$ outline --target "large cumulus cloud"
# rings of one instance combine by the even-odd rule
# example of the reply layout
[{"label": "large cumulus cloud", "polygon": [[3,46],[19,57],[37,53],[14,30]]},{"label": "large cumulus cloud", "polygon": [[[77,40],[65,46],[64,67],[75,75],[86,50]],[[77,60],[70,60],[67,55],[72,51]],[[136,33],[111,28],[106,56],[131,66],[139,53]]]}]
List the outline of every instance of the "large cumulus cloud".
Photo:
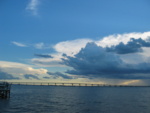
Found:
[{"label": "large cumulus cloud", "polygon": [[[61,58],[63,58],[63,53],[67,55],[68,56],[72,56],[72,57],[76,54],[83,48],[85,47],[87,43],[92,42],[96,43],[99,46],[103,47],[107,47],[109,48],[107,51],[116,53],[124,55],[128,53],[135,53],[139,52],[142,53],[143,49],[142,47],[146,47],[142,45],[142,46],[139,47],[137,46],[134,51],[134,48],[131,47],[134,45],[130,44],[126,44],[131,40],[132,36],[135,40],[140,38],[144,41],[147,42],[147,40],[150,36],[150,31],[146,32],[135,32],[119,34],[114,34],[107,36],[98,38],[98,40],[90,39],[89,37],[87,38],[80,38],[73,40],[68,40],[56,43],[56,44],[52,46],[55,52],[52,52],[47,55],[49,55],[53,57],[54,58],[47,58],[40,56],[39,58],[35,58],[31,59],[31,62],[36,65],[40,66],[49,67],[66,67],[58,62],[61,62]],[[130,59],[125,58],[129,61],[132,59]],[[147,55],[149,54],[145,54],[145,51],[143,55]],[[43,43],[45,47],[47,46]],[[128,58],[130,57],[128,56],[127,56]],[[129,50],[130,49],[132,50]],[[125,50],[127,51],[124,51]]]},{"label": "large cumulus cloud", "polygon": [[142,47],[150,47],[150,42],[148,41],[146,41],[140,38],[138,39],[131,38],[129,42],[126,43],[128,44],[123,44],[125,43],[121,42],[117,45],[116,46],[106,47],[106,50],[109,52],[115,52],[119,54],[126,54],[131,53],[142,52]]},{"label": "large cumulus cloud", "polygon": [[[150,78],[149,73],[150,75],[150,64],[145,62],[137,64],[128,64],[124,62],[121,59],[119,55],[114,53],[115,52],[108,52],[107,53],[106,48],[104,48],[95,44],[96,43],[88,43],[85,48],[83,48],[74,56],[67,56],[66,54],[66,58],[63,58],[63,64],[64,64],[73,68],[74,69],[66,71],[66,73],[84,76],[93,77],[111,78],[126,79],[143,79]],[[137,41],[136,39],[135,41]]]}]

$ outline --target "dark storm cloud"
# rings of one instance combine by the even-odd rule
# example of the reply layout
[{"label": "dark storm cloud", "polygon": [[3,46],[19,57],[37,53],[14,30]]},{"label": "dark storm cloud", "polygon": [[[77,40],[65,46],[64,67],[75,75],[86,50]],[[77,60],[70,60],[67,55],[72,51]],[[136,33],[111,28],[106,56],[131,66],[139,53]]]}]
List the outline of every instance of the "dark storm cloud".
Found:
[{"label": "dark storm cloud", "polygon": [[29,74],[27,74],[23,76],[27,79],[33,78],[34,79],[38,79],[39,81],[39,78],[37,76]]},{"label": "dark storm cloud", "polygon": [[50,79],[50,77],[42,77],[45,79]]},{"label": "dark storm cloud", "polygon": [[125,44],[122,42],[115,46],[107,47],[106,46],[106,51],[109,52],[116,52],[118,54],[125,54],[138,52],[142,52],[142,47],[150,47],[150,42],[146,42],[146,41],[140,38],[138,39],[131,38],[131,40],[126,44]]},{"label": "dark storm cloud", "polygon": [[61,77],[65,79],[72,79],[72,77],[68,76],[67,75],[60,72],[54,72],[56,73],[51,72],[47,72],[47,74],[55,76],[55,78]]},{"label": "dark storm cloud", "polygon": [[150,69],[150,64],[148,63],[132,64],[128,64],[122,61],[118,55],[113,52],[107,52],[106,49],[96,45],[95,43],[88,43],[85,48],[82,48],[79,53],[74,56],[75,57],[68,56],[67,57],[62,59],[64,64],[73,68],[73,70],[70,70],[66,71],[66,73],[78,75],[84,76],[95,77],[109,78],[128,79],[141,79],[150,78],[150,75],[149,76],[147,75],[143,76],[140,74],[150,74]]},{"label": "dark storm cloud", "polygon": [[20,79],[18,77],[14,77],[14,76],[5,72],[2,72],[0,69],[0,80],[3,79],[10,79],[8,80],[13,79]]},{"label": "dark storm cloud", "polygon": [[42,54],[34,54],[35,56],[45,58],[54,58],[50,55]]}]

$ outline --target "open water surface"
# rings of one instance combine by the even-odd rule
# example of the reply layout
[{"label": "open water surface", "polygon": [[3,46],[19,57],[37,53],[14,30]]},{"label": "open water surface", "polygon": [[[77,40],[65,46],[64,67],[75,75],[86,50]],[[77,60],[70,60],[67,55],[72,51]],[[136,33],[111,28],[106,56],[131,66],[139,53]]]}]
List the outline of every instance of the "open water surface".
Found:
[{"label": "open water surface", "polygon": [[16,85],[12,85],[11,94],[11,98],[9,99],[0,99],[0,113],[150,113],[150,87],[74,87],[52,86],[36,86]]}]

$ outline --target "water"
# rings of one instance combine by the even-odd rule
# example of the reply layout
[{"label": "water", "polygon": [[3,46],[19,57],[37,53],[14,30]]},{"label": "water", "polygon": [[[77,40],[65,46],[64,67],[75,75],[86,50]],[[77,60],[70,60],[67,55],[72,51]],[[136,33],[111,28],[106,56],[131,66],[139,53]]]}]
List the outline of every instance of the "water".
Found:
[{"label": "water", "polygon": [[11,91],[11,98],[6,100],[4,99],[0,99],[0,113],[150,113],[150,87],[74,87],[52,86],[33,86],[13,85]]}]

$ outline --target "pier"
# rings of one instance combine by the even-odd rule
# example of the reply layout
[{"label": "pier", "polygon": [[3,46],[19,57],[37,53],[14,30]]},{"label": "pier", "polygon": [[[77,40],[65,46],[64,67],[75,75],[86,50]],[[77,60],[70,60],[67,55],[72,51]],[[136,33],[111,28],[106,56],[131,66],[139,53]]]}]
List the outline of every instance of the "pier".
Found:
[{"label": "pier", "polygon": [[0,82],[0,98],[6,98],[4,99],[9,98],[10,98],[10,92],[11,84],[10,84],[7,82]]}]

